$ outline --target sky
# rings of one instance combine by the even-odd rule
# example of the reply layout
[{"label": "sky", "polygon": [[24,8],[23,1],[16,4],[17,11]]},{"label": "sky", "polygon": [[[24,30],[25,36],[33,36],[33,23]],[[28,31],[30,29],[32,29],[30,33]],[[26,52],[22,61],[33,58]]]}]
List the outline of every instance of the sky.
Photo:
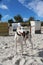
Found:
[{"label": "sky", "polygon": [[22,16],[24,21],[28,20],[30,18],[28,17],[32,17],[31,16],[35,18],[35,20],[41,20],[42,22],[43,18],[43,0],[0,0],[0,13],[2,16],[2,21],[5,22],[6,20],[6,22],[10,19],[12,18],[14,21],[14,16],[18,15],[19,14]]}]

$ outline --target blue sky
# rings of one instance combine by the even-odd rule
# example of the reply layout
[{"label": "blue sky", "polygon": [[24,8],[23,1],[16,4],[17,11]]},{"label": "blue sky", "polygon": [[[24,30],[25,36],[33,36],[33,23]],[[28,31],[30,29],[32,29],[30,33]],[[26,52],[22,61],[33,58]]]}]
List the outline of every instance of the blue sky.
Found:
[{"label": "blue sky", "polygon": [[2,16],[2,21],[9,21],[7,20],[12,18],[12,20],[14,16],[20,14],[23,18],[23,20],[27,20],[28,18],[32,16],[37,20],[37,19],[42,20],[43,20],[43,0],[0,0],[0,14],[2,14],[3,18]]}]

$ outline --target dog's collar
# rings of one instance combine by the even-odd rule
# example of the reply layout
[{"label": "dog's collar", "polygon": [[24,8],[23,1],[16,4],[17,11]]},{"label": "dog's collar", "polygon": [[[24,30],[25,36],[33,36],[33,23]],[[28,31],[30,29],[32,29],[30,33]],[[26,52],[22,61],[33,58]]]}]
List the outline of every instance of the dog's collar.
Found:
[{"label": "dog's collar", "polygon": [[17,31],[17,35],[20,36],[22,36],[18,33]]}]

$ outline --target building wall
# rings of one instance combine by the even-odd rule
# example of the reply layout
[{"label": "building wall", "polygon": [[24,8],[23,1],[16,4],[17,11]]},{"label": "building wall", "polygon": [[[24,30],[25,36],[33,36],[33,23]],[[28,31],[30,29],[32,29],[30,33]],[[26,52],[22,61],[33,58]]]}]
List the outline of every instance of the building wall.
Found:
[{"label": "building wall", "polygon": [[40,33],[41,33],[41,22],[39,21],[30,21],[31,25],[31,34]]},{"label": "building wall", "polygon": [[31,35],[34,34],[35,34],[35,21],[30,21],[31,25]]},{"label": "building wall", "polygon": [[0,36],[6,35],[10,34],[9,33],[8,23],[0,23]]},{"label": "building wall", "polygon": [[41,22],[39,21],[35,21],[35,30],[40,30],[41,28]]}]

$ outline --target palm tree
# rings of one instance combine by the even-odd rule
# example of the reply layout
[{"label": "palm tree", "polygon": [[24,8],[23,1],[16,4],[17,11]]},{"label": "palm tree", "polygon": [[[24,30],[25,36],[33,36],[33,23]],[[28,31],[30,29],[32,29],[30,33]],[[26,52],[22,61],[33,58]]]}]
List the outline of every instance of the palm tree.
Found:
[{"label": "palm tree", "polygon": [[15,16],[14,17],[15,21],[18,22],[23,22],[23,18],[19,15]]},{"label": "palm tree", "polygon": [[29,20],[30,21],[34,21],[34,17],[30,17]]},{"label": "palm tree", "polygon": [[1,22],[2,15],[0,13],[0,20]]}]

